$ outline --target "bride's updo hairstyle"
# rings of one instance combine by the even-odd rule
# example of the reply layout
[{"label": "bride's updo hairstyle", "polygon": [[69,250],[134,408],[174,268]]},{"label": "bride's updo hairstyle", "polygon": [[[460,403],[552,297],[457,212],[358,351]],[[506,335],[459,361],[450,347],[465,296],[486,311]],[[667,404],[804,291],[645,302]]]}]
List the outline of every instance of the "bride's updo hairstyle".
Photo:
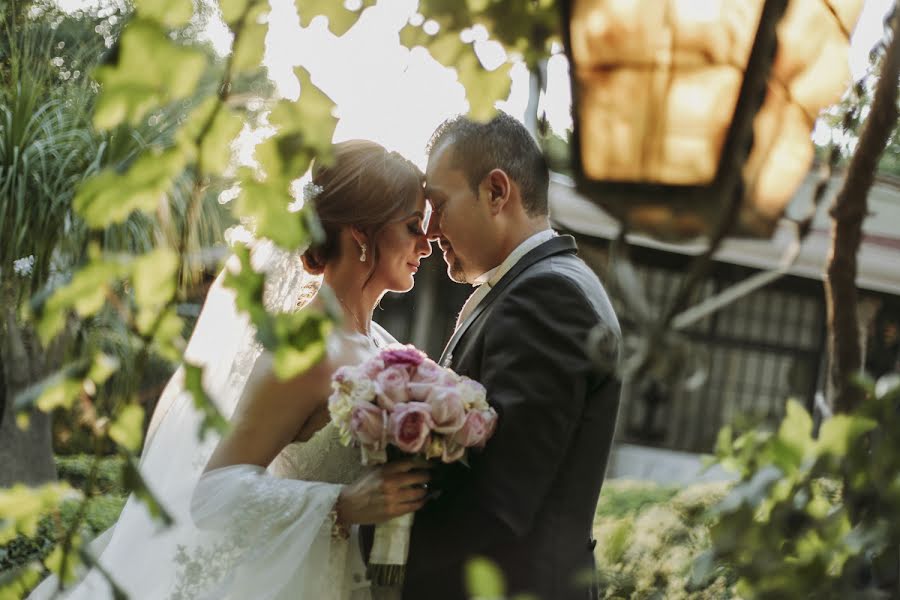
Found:
[{"label": "bride's updo hairstyle", "polygon": [[333,145],[333,160],[331,164],[314,163],[312,182],[321,188],[314,198],[316,211],[325,233],[325,242],[309,247],[304,254],[304,263],[307,270],[315,274],[321,274],[327,264],[340,256],[340,231],[342,227],[355,226],[367,235],[369,242],[367,250],[372,259],[369,277],[375,272],[379,258],[379,234],[386,224],[396,219],[402,219],[415,211],[418,196],[423,190],[424,175],[414,164],[395,152],[390,152],[377,143],[366,140],[350,140]]}]

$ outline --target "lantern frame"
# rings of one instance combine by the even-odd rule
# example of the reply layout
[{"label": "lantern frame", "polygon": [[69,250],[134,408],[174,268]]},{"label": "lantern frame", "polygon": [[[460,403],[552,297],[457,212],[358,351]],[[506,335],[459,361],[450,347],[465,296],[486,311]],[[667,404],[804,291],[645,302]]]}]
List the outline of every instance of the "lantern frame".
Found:
[{"label": "lantern frame", "polygon": [[[721,239],[736,226],[744,195],[742,169],[753,147],[753,124],[766,96],[768,82],[778,45],[776,27],[787,10],[787,0],[764,0],[757,29],[737,97],[732,119],[722,145],[714,177],[709,183],[700,185],[683,185],[641,181],[599,180],[587,176],[583,170],[580,119],[581,110],[577,76],[571,41],[571,17],[574,0],[562,0],[561,5],[563,38],[566,56],[569,61],[573,120],[572,149],[572,163],[576,188],[617,219],[627,228],[630,222],[629,213],[635,206],[665,205],[674,216],[692,214],[699,215],[710,227],[695,233]],[[665,232],[653,231],[661,237],[666,238]],[[676,235],[674,240],[684,239],[684,235]]]}]

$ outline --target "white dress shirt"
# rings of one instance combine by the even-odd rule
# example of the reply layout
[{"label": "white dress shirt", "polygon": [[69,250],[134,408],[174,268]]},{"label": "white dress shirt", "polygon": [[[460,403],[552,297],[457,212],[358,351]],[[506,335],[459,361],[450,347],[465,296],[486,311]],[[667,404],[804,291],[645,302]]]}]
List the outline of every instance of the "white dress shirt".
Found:
[{"label": "white dress shirt", "polygon": [[480,302],[501,279],[508,272],[529,252],[538,246],[548,241],[557,235],[552,229],[545,229],[529,237],[513,250],[501,264],[474,279],[472,284],[478,287],[464,303],[456,322],[456,329],[470,316]]}]

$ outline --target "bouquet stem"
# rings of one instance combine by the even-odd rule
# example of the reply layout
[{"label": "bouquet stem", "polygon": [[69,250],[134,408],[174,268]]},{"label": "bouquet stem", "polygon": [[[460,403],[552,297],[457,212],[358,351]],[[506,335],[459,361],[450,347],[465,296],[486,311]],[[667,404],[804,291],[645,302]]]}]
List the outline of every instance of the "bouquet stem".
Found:
[{"label": "bouquet stem", "polygon": [[374,585],[383,586],[401,585],[403,583],[410,542],[410,537],[414,513],[409,513],[382,523],[375,526],[373,543],[367,572],[367,576]]}]

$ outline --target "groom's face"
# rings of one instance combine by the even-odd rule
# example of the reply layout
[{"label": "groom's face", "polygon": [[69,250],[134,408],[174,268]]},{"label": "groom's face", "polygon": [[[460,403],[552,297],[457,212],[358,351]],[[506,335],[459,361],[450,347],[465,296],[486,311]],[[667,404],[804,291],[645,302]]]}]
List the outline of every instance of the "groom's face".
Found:
[{"label": "groom's face", "polygon": [[493,267],[488,258],[493,225],[487,202],[479,198],[478,190],[473,190],[464,172],[453,165],[452,144],[442,144],[431,153],[426,171],[426,194],[433,208],[428,234],[429,241],[437,241],[447,264],[449,278],[461,283],[470,282]]}]

